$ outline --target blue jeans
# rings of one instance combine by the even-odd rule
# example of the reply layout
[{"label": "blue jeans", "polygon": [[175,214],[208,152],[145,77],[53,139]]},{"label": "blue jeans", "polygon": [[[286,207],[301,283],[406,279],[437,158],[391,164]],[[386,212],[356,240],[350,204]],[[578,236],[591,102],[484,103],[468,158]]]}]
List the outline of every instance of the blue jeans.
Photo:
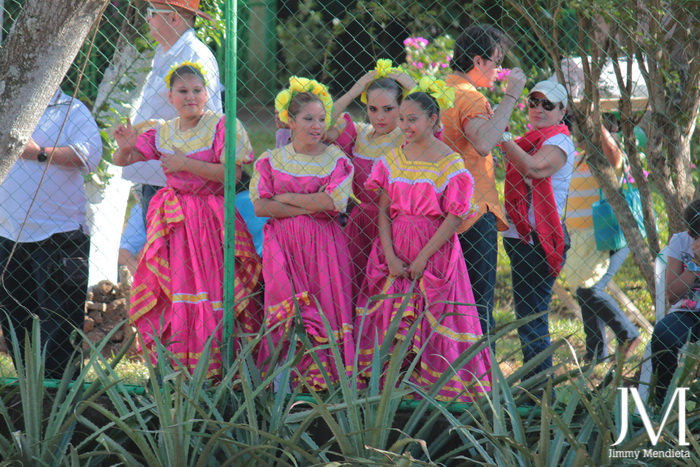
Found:
[{"label": "blue jeans", "polygon": [[608,356],[607,339],[605,325],[610,326],[620,344],[637,338],[640,334],[635,327],[621,309],[619,305],[604,289],[622,265],[629,252],[629,247],[624,247],[611,255],[608,269],[602,278],[590,288],[577,288],[576,295],[581,308],[586,340],[586,358],[592,359],[596,358],[601,359]]},{"label": "blue jeans", "polygon": [[[537,240],[532,245],[519,239],[509,238],[504,238],[504,248],[510,259],[514,303],[516,318],[521,319],[548,310],[552,294],[552,288],[556,277],[550,274],[543,250]],[[521,342],[524,362],[528,362],[540,353],[547,350],[551,346],[548,325],[548,313],[537,318],[518,328],[518,334]],[[552,359],[551,354],[522,379],[526,379],[552,367]]]},{"label": "blue jeans", "polygon": [[[496,281],[496,271],[498,250],[496,218],[493,213],[488,212],[481,216],[470,229],[460,234],[458,238],[462,248],[479,316],[482,332],[486,334],[495,328],[495,320],[493,316],[494,300],[494,292]],[[495,353],[495,342],[492,347]]]},{"label": "blue jeans", "polygon": [[686,311],[676,311],[670,313],[655,325],[651,340],[652,363],[653,373],[657,376],[656,399],[658,403],[662,404],[674,373],[678,366],[678,360],[680,349],[690,340],[694,341],[700,339],[700,312]]},{"label": "blue jeans", "polygon": [[[45,373],[47,378],[61,378],[69,364],[75,347],[70,338],[75,329],[82,329],[88,281],[88,261],[90,246],[90,238],[80,230],[56,234],[47,239],[37,242],[16,243],[0,236],[0,268],[7,267],[0,292],[0,321],[10,355],[14,358],[11,328],[15,331],[22,356],[24,355],[25,333],[31,334],[33,313],[40,320],[41,345],[46,348]],[[16,244],[16,248],[10,260],[10,252]]]}]

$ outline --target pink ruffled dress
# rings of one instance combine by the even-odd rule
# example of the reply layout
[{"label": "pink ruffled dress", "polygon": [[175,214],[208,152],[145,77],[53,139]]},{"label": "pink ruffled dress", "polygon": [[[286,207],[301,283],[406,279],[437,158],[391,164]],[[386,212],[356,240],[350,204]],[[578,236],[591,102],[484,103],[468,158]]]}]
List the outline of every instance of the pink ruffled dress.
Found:
[{"label": "pink ruffled dress", "polygon": [[378,193],[366,190],[365,184],[376,162],[393,150],[402,146],[404,142],[404,135],[400,129],[396,128],[390,133],[374,137],[374,127],[368,123],[357,123],[352,121],[348,114],[343,114],[344,121],[341,127],[342,132],[335,142],[351,158],[354,168],[353,191],[354,197],[361,202],[353,206],[350,211],[345,230],[348,237],[351,257],[355,268],[353,283],[355,294],[358,294],[364,278],[368,259],[374,242],[378,235]]},{"label": "pink ruffled dress", "polygon": [[[281,345],[283,357],[289,350],[288,335],[296,315],[295,302],[298,303],[303,326],[313,347],[326,346],[331,342],[326,323],[330,328],[347,374],[351,376],[354,351],[353,335],[352,270],[346,237],[337,220],[337,215],[345,209],[352,185],[353,167],[349,159],[336,146],[328,146],[323,153],[313,156],[298,153],[289,145],[269,151],[257,161],[250,187],[251,202],[284,193],[309,194],[325,191],[332,199],[336,209],[330,212],[284,218],[272,218],[265,224],[263,248],[263,276],[266,284],[264,297],[266,338],[259,352],[260,365],[264,367],[275,346]],[[327,389],[327,384],[320,369],[307,350],[296,368],[292,383],[295,388],[304,379],[314,391]],[[338,381],[338,364],[333,357],[331,348],[314,350],[332,384]]]},{"label": "pink ruffled dress", "polygon": [[[224,186],[218,182],[206,180],[188,172],[167,173],[167,186],[158,191],[150,204],[147,216],[147,242],[135,274],[131,303],[130,318],[139,331],[147,350],[153,351],[156,336],[185,367],[192,371],[197,363],[208,339],[214,335],[210,356],[209,377],[218,378],[221,374],[221,348],[223,329],[223,248],[224,224]],[[195,129],[179,131],[178,119],[165,122],[139,136],[136,147],[148,160],[158,160],[162,154],[174,153],[174,148],[180,148],[190,159],[223,164],[225,121],[223,116],[207,111]],[[242,217],[236,212],[235,264],[235,330],[238,336],[234,341],[236,346],[260,329],[263,314],[257,299],[244,298],[259,290],[261,262]],[[252,162],[253,153],[243,128],[237,121],[237,164]],[[157,356],[151,352],[153,362]]]},{"label": "pink ruffled dress", "polygon": [[[473,293],[456,233],[429,259],[423,275],[418,281],[403,315],[396,340],[405,339],[409,329],[416,320],[420,320],[416,334],[413,338],[410,359],[421,358],[410,378],[428,391],[442,375],[450,370],[452,363],[481,337],[482,333],[475,306],[457,305],[453,302],[474,303]],[[470,217],[474,212],[471,202],[473,191],[473,178],[466,169],[460,155],[455,152],[436,163],[408,160],[401,149],[397,149],[375,165],[366,185],[369,190],[383,190],[391,200],[392,237],[395,254],[409,265],[439,228],[448,213],[462,218]],[[406,297],[389,298],[370,301],[370,297],[381,294],[406,294],[411,292],[412,281],[408,278],[390,276],[381,241],[377,237],[369,259],[366,278],[359,298],[355,326],[359,349],[359,370],[366,380],[372,376],[370,369],[375,345],[381,345],[391,322]],[[459,369],[439,393],[438,400],[452,400],[455,396],[460,403],[470,401],[491,388],[490,355],[487,347]]]}]

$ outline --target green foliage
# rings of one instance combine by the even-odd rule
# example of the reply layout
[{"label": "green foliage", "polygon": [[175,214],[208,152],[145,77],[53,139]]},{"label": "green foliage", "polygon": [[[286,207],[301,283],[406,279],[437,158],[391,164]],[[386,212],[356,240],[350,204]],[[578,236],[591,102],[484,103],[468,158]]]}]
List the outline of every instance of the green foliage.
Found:
[{"label": "green foliage", "polygon": [[[554,341],[552,348],[507,376],[494,364],[493,390],[470,405],[436,402],[435,395],[451,375],[446,373],[432,389],[421,388],[410,381],[411,366],[404,368],[416,322],[403,341],[394,339],[402,315],[399,311],[385,341],[376,345],[372,373],[397,382],[380,390],[377,377],[365,389],[357,387],[357,374],[348,375],[333,339],[329,344],[340,381],[322,393],[286,392],[299,358],[305,353],[315,356],[298,313],[287,337],[295,353],[273,355],[264,374],[256,365],[255,350],[265,336],[259,335],[244,345],[232,362],[226,362],[222,380],[214,385],[206,378],[211,338],[194,372],[190,374],[161,343],[156,343],[156,364],[145,362],[150,377],[145,388],[127,386],[115,369],[124,352],[107,361],[101,354],[102,343],[91,344],[91,355],[73,383],[67,379],[57,382],[55,391],[44,388],[41,347],[29,345],[24,357],[17,355],[19,379],[4,390],[0,405],[0,460],[35,465],[102,465],[106,464],[207,466],[314,465],[338,462],[356,465],[442,465],[462,462],[504,466],[539,465],[610,465],[610,446],[617,438],[622,414],[617,388],[635,384],[626,374],[621,355],[599,385],[592,376],[593,366],[576,366],[551,378],[544,374],[521,379],[550,354],[566,348],[566,340]],[[700,423],[696,375],[700,365],[700,344],[690,344],[675,376],[672,387],[691,387],[687,411],[689,428]],[[634,415],[630,415],[631,433],[616,449],[632,451],[650,447],[645,428]],[[676,449],[678,412],[672,411],[657,450]],[[528,320],[519,320],[498,327],[491,338],[499,342]],[[453,362],[457,368],[490,343],[485,337]],[[700,462],[697,440],[692,439],[691,464]],[[668,407],[652,408],[651,417],[658,422]],[[32,343],[38,341],[38,323],[34,328]],[[419,394],[417,400],[405,401],[408,394]],[[533,407],[522,407],[525,401],[535,402]],[[88,373],[97,379],[87,384]],[[557,400],[549,397],[555,388]]]},{"label": "green foliage", "polygon": [[299,3],[299,12],[284,23],[277,26],[277,31],[280,48],[288,75],[309,76],[316,76],[322,69],[328,58],[327,53],[322,52],[329,48],[330,43],[338,32],[334,27],[333,22],[329,24],[324,17],[317,0],[304,0]]},{"label": "green foliage", "polygon": [[[81,449],[72,444],[81,436],[79,420],[90,406],[103,395],[105,390],[96,382],[87,384],[86,375],[101,359],[100,352],[118,328],[114,328],[97,346],[90,344],[95,352],[87,361],[81,371],[72,379],[68,370],[61,380],[52,383],[44,380],[44,366],[45,352],[41,347],[39,319],[33,319],[31,335],[26,338],[24,355],[20,354],[18,338],[13,328],[8,338],[12,339],[17,373],[17,380],[5,380],[0,403],[0,460],[9,465],[46,465],[53,466],[64,465],[79,466],[96,453],[78,455]],[[123,356],[123,351],[110,364],[115,366]],[[125,351],[132,342],[125,342]]]},{"label": "green foliage", "polygon": [[202,0],[200,4],[200,10],[208,14],[212,17],[212,21],[208,21],[198,17],[195,24],[197,35],[201,40],[215,51],[223,49],[225,38],[225,18],[223,8],[223,2],[219,0]]}]

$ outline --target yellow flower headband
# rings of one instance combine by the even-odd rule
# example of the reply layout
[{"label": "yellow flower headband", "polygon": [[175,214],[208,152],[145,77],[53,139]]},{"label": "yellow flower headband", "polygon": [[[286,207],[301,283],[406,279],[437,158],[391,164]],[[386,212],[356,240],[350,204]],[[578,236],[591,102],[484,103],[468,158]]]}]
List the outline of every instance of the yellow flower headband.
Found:
[{"label": "yellow flower headband", "polygon": [[307,78],[292,76],[289,80],[289,88],[278,93],[275,99],[275,108],[278,113],[278,119],[284,123],[289,123],[289,106],[294,96],[299,93],[308,92],[315,94],[319,97],[324,107],[326,115],[325,125],[326,129],[330,127],[332,118],[333,101],[326,86],[316,81]]},{"label": "yellow flower headband", "polygon": [[445,81],[433,78],[429,76],[423,76],[416,87],[411,90],[409,94],[416,92],[424,92],[434,98],[441,110],[445,110],[453,107],[455,98],[455,90],[452,88],[446,85]]},{"label": "yellow flower headband", "polygon": [[[387,59],[379,59],[377,63],[374,71],[376,71],[375,80],[387,77],[394,73],[401,73],[404,71],[399,67],[393,67],[391,60]],[[361,102],[366,105],[367,102],[367,88],[372,84],[370,83],[361,94]],[[406,90],[404,90],[404,94],[406,94]]]},{"label": "yellow flower headband", "polygon": [[169,71],[166,75],[164,79],[167,87],[170,88],[172,75],[179,69],[183,67],[188,66],[193,68],[199,71],[202,76],[205,87],[207,84],[207,79],[206,77],[207,71],[204,66],[200,61],[195,62],[187,61],[183,61],[185,62],[178,63],[172,66]]}]

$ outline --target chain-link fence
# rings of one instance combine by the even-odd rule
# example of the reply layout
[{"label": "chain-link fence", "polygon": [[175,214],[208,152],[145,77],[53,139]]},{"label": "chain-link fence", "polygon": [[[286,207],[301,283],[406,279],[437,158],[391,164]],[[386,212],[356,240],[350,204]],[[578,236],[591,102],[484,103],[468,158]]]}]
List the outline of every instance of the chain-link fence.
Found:
[{"label": "chain-link fence", "polygon": [[[274,360],[302,349],[285,390],[322,391],[349,379],[361,386],[382,386],[392,370],[386,358],[393,351],[406,353],[397,368],[414,389],[427,393],[440,381],[436,399],[469,401],[491,390],[493,367],[524,381],[537,374],[540,386],[590,361],[592,379],[602,382],[611,363],[620,358],[640,388],[669,385],[686,342],[700,330],[696,247],[700,209],[695,200],[700,67],[697,60],[698,2],[520,2],[254,1],[110,1],[40,120],[29,144],[0,187],[0,228],[5,342],[12,351],[10,324],[16,327],[18,345],[32,315],[41,318],[49,376],[60,376],[74,347],[89,351],[89,345],[110,337],[112,353],[137,330],[132,359],[155,351],[161,341],[176,362],[191,370],[206,355],[209,374],[219,379],[244,346],[256,342],[250,359],[263,375],[274,371]],[[2,36],[7,37],[26,5],[22,0],[3,1]],[[15,376],[11,356],[2,356],[2,375]],[[69,339],[73,326],[85,332]],[[130,324],[110,333],[128,317]]]}]

